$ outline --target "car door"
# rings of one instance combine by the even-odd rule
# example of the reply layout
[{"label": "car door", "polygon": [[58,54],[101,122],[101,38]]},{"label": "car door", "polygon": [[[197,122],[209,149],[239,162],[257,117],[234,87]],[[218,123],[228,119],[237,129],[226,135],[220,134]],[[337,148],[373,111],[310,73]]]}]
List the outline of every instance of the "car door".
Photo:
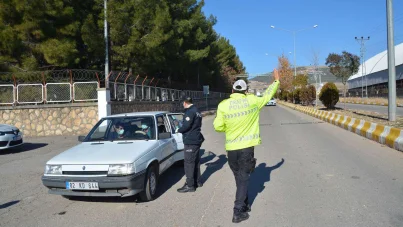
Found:
[{"label": "car door", "polygon": [[[163,172],[173,164],[173,160],[172,156],[174,155],[176,145],[175,144],[174,138],[162,139],[158,137],[159,144],[160,154],[160,170],[161,174]],[[157,125],[157,135],[159,135],[159,133],[169,132],[169,124],[167,119],[166,116],[162,115],[158,115],[157,117],[156,115]]]},{"label": "car door", "polygon": [[183,114],[181,113],[169,113],[171,114],[167,114],[167,118],[169,119],[170,129],[172,133],[173,138],[175,139],[176,145],[176,150],[179,151],[184,149],[183,137],[181,133],[175,133],[176,129],[182,127],[183,118]]}]

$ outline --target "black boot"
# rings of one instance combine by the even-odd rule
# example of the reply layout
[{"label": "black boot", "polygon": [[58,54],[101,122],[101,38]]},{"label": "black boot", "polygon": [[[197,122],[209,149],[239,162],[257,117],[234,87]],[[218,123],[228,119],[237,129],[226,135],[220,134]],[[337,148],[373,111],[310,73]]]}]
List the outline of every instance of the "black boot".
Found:
[{"label": "black boot", "polygon": [[249,218],[249,214],[243,211],[243,209],[239,210],[238,209],[234,209],[234,213],[232,221],[234,223],[239,223],[248,219]]},{"label": "black boot", "polygon": [[190,187],[185,183],[186,184],[182,187],[176,190],[179,192],[182,193],[191,192],[195,192],[195,187]]},{"label": "black boot", "polygon": [[242,211],[245,212],[251,212],[251,208],[250,204],[248,204],[242,208]]}]

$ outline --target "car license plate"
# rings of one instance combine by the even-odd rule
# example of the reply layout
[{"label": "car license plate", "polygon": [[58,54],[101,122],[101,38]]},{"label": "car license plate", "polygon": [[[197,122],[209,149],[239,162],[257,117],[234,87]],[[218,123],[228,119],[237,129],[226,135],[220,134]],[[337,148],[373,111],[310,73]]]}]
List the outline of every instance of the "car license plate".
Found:
[{"label": "car license plate", "polygon": [[66,182],[66,189],[75,190],[99,190],[98,183],[96,182]]},{"label": "car license plate", "polygon": [[21,136],[17,135],[19,136],[14,136],[13,140],[16,141],[21,139]]}]

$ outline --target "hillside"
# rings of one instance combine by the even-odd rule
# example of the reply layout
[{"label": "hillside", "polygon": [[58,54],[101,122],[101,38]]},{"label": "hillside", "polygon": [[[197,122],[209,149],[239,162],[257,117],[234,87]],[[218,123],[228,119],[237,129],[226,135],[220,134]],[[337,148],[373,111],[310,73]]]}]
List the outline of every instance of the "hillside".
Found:
[{"label": "hillside", "polygon": [[[333,82],[337,83],[341,82],[340,80],[330,73],[329,68],[326,66],[319,66],[318,70],[318,74],[322,75],[321,76],[321,81],[322,83],[327,82]],[[310,67],[304,66],[302,67],[297,67],[297,74],[302,73],[307,73],[309,76],[308,84],[314,84],[315,80],[311,71]],[[255,81],[265,83],[270,83],[272,80],[271,72],[269,73],[257,76],[248,80],[252,81]]]}]

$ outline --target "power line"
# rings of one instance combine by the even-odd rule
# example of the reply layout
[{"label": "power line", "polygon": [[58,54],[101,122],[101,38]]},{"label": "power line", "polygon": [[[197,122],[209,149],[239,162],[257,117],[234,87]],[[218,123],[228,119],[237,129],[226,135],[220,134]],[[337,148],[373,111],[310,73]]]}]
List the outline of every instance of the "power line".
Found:
[{"label": "power line", "polygon": [[371,40],[370,39],[369,35],[368,38],[360,37],[361,38],[355,37],[355,38],[360,44],[360,51],[362,62],[361,67],[362,65],[362,97],[363,99],[364,88],[363,84],[364,76],[365,75],[365,80],[366,84],[365,89],[366,96],[368,99],[367,84],[367,80],[366,75],[365,73],[364,75],[365,54],[366,50],[365,45],[365,41]]}]

